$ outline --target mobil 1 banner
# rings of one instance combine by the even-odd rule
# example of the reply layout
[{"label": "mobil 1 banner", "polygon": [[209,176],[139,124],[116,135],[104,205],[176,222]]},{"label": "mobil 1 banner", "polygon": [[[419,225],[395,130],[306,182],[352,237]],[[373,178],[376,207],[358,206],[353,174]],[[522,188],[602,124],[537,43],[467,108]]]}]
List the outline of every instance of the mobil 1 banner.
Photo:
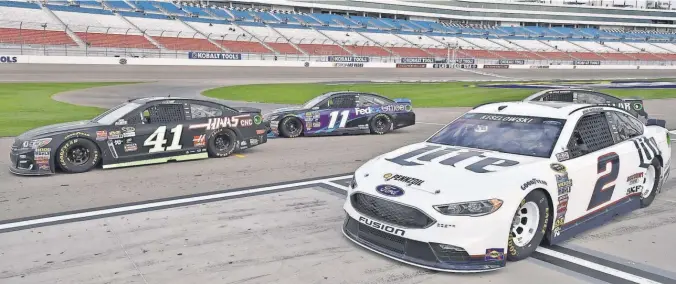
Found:
[{"label": "mobil 1 banner", "polygon": [[451,64],[441,63],[443,64],[438,63],[437,64],[433,64],[432,68],[450,68],[469,69],[477,69],[479,65],[475,64]]},{"label": "mobil 1 banner", "polygon": [[203,59],[224,60],[242,60],[241,54],[237,53],[223,53],[201,52],[189,52],[188,57],[190,59]]},{"label": "mobil 1 banner", "polygon": [[576,60],[578,61],[574,61],[574,65],[601,65],[601,63],[600,61],[588,60]]},{"label": "mobil 1 banner", "polygon": [[499,62],[498,63],[502,65],[523,65],[525,64],[525,60],[499,60]]},{"label": "mobil 1 banner", "polygon": [[353,62],[362,63],[369,62],[371,58],[361,56],[357,57],[345,56],[328,56],[328,61],[331,62]]},{"label": "mobil 1 banner", "polygon": [[401,59],[401,63],[434,63],[436,62],[435,58],[425,57],[404,57],[402,58]]}]

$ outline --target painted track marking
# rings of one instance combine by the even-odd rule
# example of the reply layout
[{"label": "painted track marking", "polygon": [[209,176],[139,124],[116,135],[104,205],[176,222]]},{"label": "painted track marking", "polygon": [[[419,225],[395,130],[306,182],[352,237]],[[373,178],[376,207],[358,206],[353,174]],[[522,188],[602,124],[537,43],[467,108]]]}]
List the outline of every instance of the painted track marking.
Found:
[{"label": "painted track marking", "polygon": [[618,277],[627,280],[637,283],[645,284],[661,283],[652,280],[641,277],[622,271],[605,266],[589,261],[566,254],[549,249],[544,247],[538,247],[536,251],[553,257],[573,263],[596,270],[597,271]]}]

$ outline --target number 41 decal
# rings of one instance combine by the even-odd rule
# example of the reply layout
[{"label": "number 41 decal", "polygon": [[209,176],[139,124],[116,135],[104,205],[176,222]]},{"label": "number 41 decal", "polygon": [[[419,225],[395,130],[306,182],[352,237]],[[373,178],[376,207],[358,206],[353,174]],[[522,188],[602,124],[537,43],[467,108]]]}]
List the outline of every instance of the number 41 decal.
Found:
[{"label": "number 41 decal", "polygon": [[149,147],[153,147],[148,151],[151,153],[167,151],[180,150],[183,146],[179,144],[182,131],[183,125],[180,124],[175,127],[169,130],[173,135],[171,145],[167,147],[163,146],[168,142],[165,138],[166,126],[161,126],[156,129],[145,141],[143,145]]},{"label": "number 41 decal", "polygon": [[[350,110],[345,110],[341,112],[340,113],[341,119],[340,123],[339,128],[344,128],[346,125]],[[334,128],[335,124],[336,124],[339,113],[339,111],[334,111],[330,113],[331,119],[328,126],[328,130]]]}]

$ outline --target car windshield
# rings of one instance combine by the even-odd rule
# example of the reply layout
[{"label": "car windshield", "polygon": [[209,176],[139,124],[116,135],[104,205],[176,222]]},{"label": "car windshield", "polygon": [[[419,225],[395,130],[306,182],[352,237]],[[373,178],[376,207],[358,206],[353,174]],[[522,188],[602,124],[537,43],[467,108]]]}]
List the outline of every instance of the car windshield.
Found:
[{"label": "car windshield", "polygon": [[318,96],[306,102],[303,107],[305,109],[309,109],[313,107],[331,95],[329,94],[325,94]]},{"label": "car windshield", "polygon": [[131,102],[127,102],[110,109],[96,117],[91,121],[103,124],[111,124],[115,122],[123,117],[128,113],[133,110],[141,106],[141,104]]},{"label": "car windshield", "polygon": [[521,116],[478,113],[470,113],[462,116],[431,137],[427,142],[451,146],[456,146],[488,150],[514,154],[549,158],[566,120],[540,117]]}]

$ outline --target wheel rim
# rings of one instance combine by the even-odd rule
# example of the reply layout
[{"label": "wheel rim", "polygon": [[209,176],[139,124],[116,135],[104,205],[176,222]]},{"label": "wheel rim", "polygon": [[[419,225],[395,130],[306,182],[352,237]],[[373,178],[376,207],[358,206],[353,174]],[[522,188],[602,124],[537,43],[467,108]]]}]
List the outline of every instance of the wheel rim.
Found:
[{"label": "wheel rim", "polygon": [[90,155],[90,153],[89,149],[83,146],[76,146],[69,149],[67,154],[67,158],[70,163],[76,165],[82,165],[86,163],[89,159]]},{"label": "wheel rim", "polygon": [[644,178],[644,182],[643,191],[641,195],[642,200],[643,199],[648,198],[651,194],[653,190],[655,178],[655,167],[651,165],[652,166],[649,166],[646,174]]},{"label": "wheel rim", "polygon": [[512,228],[510,233],[513,241],[516,246],[522,247],[530,243],[537,231],[540,217],[539,208],[536,203],[531,201],[526,203],[522,206],[519,209],[513,220]]},{"label": "wheel rim", "polygon": [[216,146],[219,151],[223,151],[228,149],[231,143],[231,142],[228,136],[224,135],[220,135],[218,136],[217,136],[214,142]]},{"label": "wheel rim", "polygon": [[382,132],[382,131],[386,130],[386,120],[384,117],[380,117],[376,119],[375,123],[375,127],[378,132]]},{"label": "wheel rim", "polygon": [[300,132],[301,128],[302,128],[299,121],[295,119],[288,119],[286,123],[285,123],[290,134],[294,135]]}]

